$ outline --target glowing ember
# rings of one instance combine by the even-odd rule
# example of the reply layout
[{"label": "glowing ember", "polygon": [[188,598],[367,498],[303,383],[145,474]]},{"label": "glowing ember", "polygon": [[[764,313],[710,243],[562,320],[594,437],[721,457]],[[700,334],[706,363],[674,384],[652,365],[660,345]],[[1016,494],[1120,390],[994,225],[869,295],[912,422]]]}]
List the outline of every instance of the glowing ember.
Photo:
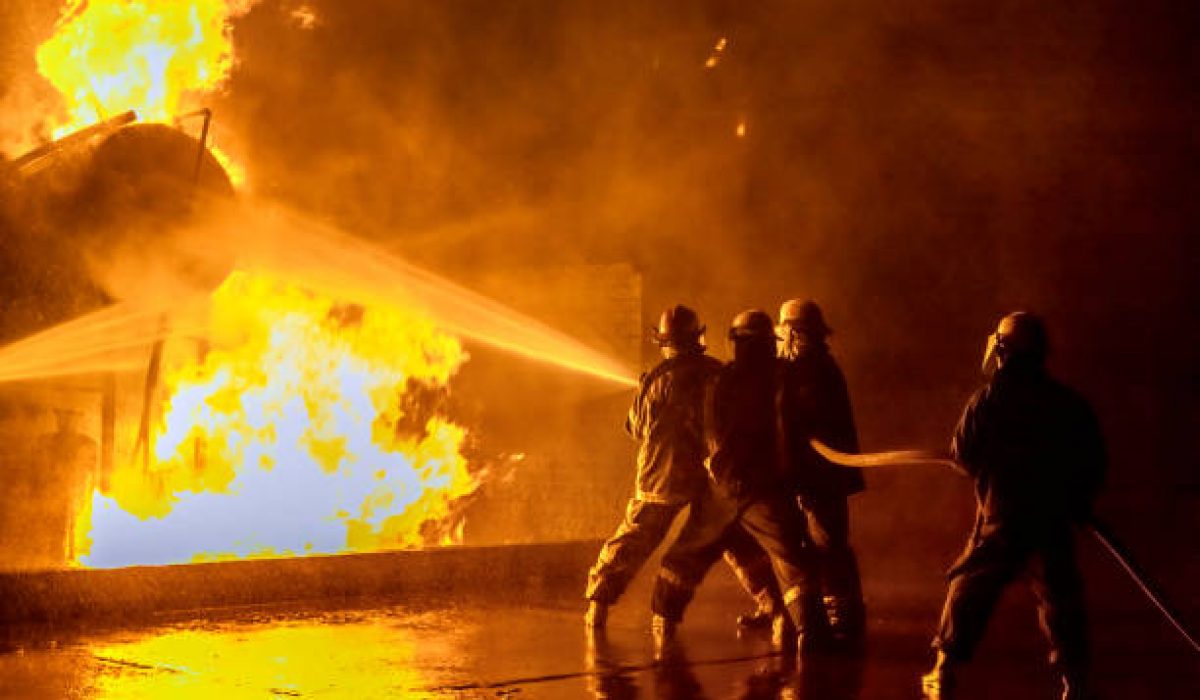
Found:
[{"label": "glowing ember", "polygon": [[[234,64],[230,21],[249,10],[254,0],[186,0],[167,2],[144,0],[71,0],[66,6],[54,35],[37,49],[38,71],[60,92],[66,104],[67,118],[52,131],[56,138],[125,111],[134,109],[143,121],[170,123],[177,117],[201,106],[201,99],[222,89]],[[236,167],[232,175],[237,182]]]},{"label": "glowing ember", "polygon": [[397,308],[347,306],[266,277],[235,273],[213,294],[209,349],[204,358],[166,371],[167,399],[147,467],[136,456],[114,472],[105,491],[94,496],[90,542],[78,542],[84,564],[96,566],[181,562],[227,557],[370,551],[454,540],[449,518],[454,500],[472,492],[477,484],[460,452],[465,432],[431,407],[466,357],[458,341],[413,312]]},{"label": "glowing ember", "polygon": [[307,5],[301,5],[290,13],[290,18],[301,30],[310,30],[317,26],[319,19],[313,8]]},{"label": "glowing ember", "polygon": [[728,44],[726,37],[719,38],[705,62],[704,65],[706,69],[713,69],[718,65]]}]

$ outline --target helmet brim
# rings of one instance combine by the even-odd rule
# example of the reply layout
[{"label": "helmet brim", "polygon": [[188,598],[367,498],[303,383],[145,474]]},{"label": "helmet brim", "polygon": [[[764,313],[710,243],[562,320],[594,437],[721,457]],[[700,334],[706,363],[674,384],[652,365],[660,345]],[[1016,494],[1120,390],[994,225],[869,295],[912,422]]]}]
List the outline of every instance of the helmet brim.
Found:
[{"label": "helmet brim", "polygon": [[824,323],[814,326],[809,326],[793,320],[785,320],[777,324],[776,329],[776,333],[786,336],[790,332],[795,332],[805,335],[824,338],[833,335],[833,329]]},{"label": "helmet brim", "polygon": [[739,331],[731,329],[728,334],[728,339],[734,341],[743,340],[747,340],[755,338],[768,339],[778,341],[787,339],[776,332],[769,333]]},{"label": "helmet brim", "polygon": [[673,336],[669,334],[664,334],[653,328],[647,330],[651,342],[660,346],[683,347],[694,345],[700,345],[706,331],[706,326],[700,326],[695,332],[680,336]]}]

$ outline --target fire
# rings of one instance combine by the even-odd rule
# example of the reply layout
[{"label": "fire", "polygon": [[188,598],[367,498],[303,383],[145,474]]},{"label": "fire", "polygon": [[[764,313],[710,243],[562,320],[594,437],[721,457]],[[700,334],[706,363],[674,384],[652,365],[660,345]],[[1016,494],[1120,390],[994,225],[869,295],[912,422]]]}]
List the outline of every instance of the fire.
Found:
[{"label": "fire", "polygon": [[52,129],[56,138],[130,109],[144,121],[171,123],[178,117],[201,106],[202,99],[223,89],[234,64],[231,20],[247,12],[255,0],[184,0],[167,2],[150,0],[69,0],[53,36],[37,48],[38,71],[62,94],[68,116]]},{"label": "fire", "polygon": [[461,452],[466,432],[436,409],[452,376],[467,358],[459,342],[414,311],[400,308],[348,306],[271,277],[236,272],[213,294],[207,352],[198,359],[193,341],[172,341],[193,358],[165,371],[166,398],[148,465],[137,454],[118,467],[93,499],[90,534],[77,544],[84,564],[95,566],[182,562],[219,558],[372,551],[454,541],[452,510],[456,500],[474,491],[478,484]]}]

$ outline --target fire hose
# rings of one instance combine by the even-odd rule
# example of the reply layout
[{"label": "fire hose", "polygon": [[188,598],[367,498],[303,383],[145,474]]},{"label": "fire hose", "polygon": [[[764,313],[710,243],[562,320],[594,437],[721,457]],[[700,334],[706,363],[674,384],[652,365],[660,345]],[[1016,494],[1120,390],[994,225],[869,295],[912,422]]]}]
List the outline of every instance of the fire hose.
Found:
[{"label": "fire hose", "polygon": [[[1186,641],[1196,653],[1200,653],[1200,644],[1197,640],[1197,636],[1185,623],[1150,576],[1137,564],[1127,549],[1115,536],[1107,525],[1093,515],[1082,525],[1111,556],[1156,608]],[[923,450],[908,450],[855,454],[834,450],[819,440],[813,438],[809,443],[822,456],[829,461],[840,466],[864,468],[875,468],[925,465],[949,468],[962,475],[968,474],[965,468],[946,454]]]}]

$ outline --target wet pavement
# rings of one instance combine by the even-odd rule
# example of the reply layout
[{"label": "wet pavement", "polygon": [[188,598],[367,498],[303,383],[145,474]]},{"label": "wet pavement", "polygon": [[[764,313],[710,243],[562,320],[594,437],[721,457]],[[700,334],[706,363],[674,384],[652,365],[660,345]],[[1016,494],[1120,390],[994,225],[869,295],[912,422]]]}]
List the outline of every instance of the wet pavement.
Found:
[{"label": "wet pavement", "polygon": [[[928,663],[927,638],[936,617],[939,591],[914,590],[879,582],[867,591],[871,610],[870,647],[862,659],[832,656],[807,658],[799,668],[789,668],[762,636],[737,637],[732,620],[746,603],[731,576],[723,568],[711,574],[673,645],[657,650],[648,631],[648,577],[644,573],[610,618],[608,633],[597,639],[584,634],[576,591],[500,603],[481,599],[368,600],[346,605],[319,604],[195,611],[139,627],[74,629],[34,627],[9,633],[10,648],[0,656],[0,697],[36,700],[55,698],[355,698],[688,698],[889,699],[918,698],[916,677]],[[1094,611],[1097,645],[1096,682],[1106,698],[1198,698],[1200,664],[1148,611],[1124,607]],[[1003,603],[978,659],[963,678],[961,698],[1056,698],[1029,596],[1014,593]]]}]

